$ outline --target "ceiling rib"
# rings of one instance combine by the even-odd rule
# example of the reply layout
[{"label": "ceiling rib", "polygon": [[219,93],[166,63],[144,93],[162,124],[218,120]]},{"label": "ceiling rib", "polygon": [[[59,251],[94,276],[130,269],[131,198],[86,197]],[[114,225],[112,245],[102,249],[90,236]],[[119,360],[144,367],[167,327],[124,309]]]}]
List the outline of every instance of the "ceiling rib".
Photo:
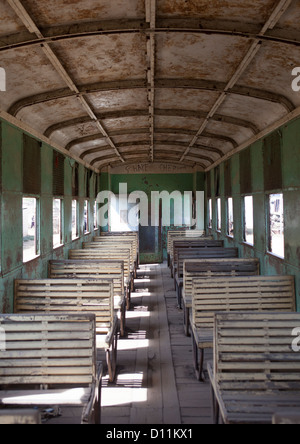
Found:
[{"label": "ceiling rib", "polygon": [[[105,136],[109,144],[121,161],[125,164],[125,161],[119,152],[117,148],[105,130],[103,126],[94,113],[91,107],[85,98],[80,92],[75,84],[69,75],[64,68],[60,61],[51,48],[48,43],[43,43],[41,46],[43,51],[53,66],[72,92],[76,94],[83,107],[92,120],[94,120],[101,133]],[[15,12],[29,31],[30,32],[35,34],[39,39],[45,38],[23,6],[20,0],[7,0],[11,7]]]},{"label": "ceiling rib", "polygon": [[[86,37],[127,33],[151,33],[150,27],[149,23],[136,19],[131,19],[125,20],[108,20],[78,23],[75,25],[58,25],[47,28],[43,28],[42,37],[38,38],[33,38],[33,32],[25,32],[1,36],[0,51],[7,51],[15,49],[62,41],[73,39],[81,39]],[[290,32],[286,32],[283,28],[274,30],[269,28],[264,35],[260,35],[261,30],[256,25],[250,24],[246,24],[235,22],[220,22],[217,20],[206,20],[190,18],[189,19],[179,18],[156,18],[156,25],[155,34],[169,32],[177,33],[184,32],[198,34],[214,34],[235,37],[235,36],[260,40],[276,42],[289,45],[300,46],[300,36],[299,32],[293,31],[293,39]]]},{"label": "ceiling rib", "polygon": [[156,0],[145,0],[146,14],[146,22],[150,24],[150,30],[153,31],[147,38],[147,46],[148,68],[148,94],[149,108],[150,130],[150,151],[151,161],[154,162],[154,142],[155,120],[154,111],[155,113],[155,54],[156,42],[155,38],[156,16]]},{"label": "ceiling rib", "polygon": [[[87,155],[100,153],[107,150],[110,146],[103,146],[97,147],[87,149],[80,154],[80,159],[84,159]],[[222,157],[224,153],[220,150],[216,148],[208,146],[198,144],[193,147],[196,149],[208,152],[217,154],[218,156]],[[145,140],[141,140],[139,141],[123,142],[119,144],[119,148],[123,148],[137,146],[148,146],[149,142]],[[155,143],[158,145],[177,147],[182,147],[182,143],[177,141],[163,140],[155,140]],[[214,163],[216,161],[211,158],[206,158],[210,163]],[[201,157],[204,159],[204,156]]]},{"label": "ceiling rib", "polygon": [[[44,136],[50,138],[54,132],[73,127],[73,126],[92,123],[93,121],[87,116],[80,117],[52,125],[45,131]],[[260,130],[252,123],[245,120],[217,114],[211,120],[245,128],[251,131],[255,135],[259,134]],[[155,109],[155,114],[158,116],[173,117],[187,117],[200,119],[207,115],[203,112],[187,110],[169,110]],[[126,110],[121,112],[102,114],[102,119],[124,118],[129,117],[136,117],[148,115],[148,109],[139,109],[137,110]],[[222,134],[216,135],[206,131],[204,131],[201,136],[213,139],[219,139],[231,143],[236,148],[238,147],[238,143],[234,139]],[[176,134],[195,135],[197,132],[186,129],[162,128],[156,128],[156,132],[166,132],[170,134]],[[115,136],[129,133],[136,134],[141,130],[145,131],[141,128],[139,129],[112,131],[110,136]],[[71,149],[73,140],[66,145],[65,149]],[[96,135],[97,139],[99,136],[97,133]],[[88,137],[94,137],[94,135]]]},{"label": "ceiling rib", "polygon": [[[154,90],[159,89],[195,89],[207,92],[223,92],[226,90],[226,94],[243,96],[280,104],[289,112],[293,111],[295,108],[292,102],[283,95],[272,92],[250,87],[238,86],[234,86],[228,90],[228,85],[222,82],[216,82],[211,80],[183,79],[156,79]],[[95,84],[85,85],[78,86],[78,93],[70,90],[69,88],[61,89],[26,97],[14,103],[7,111],[15,117],[23,108],[54,100],[64,99],[70,97],[82,97],[83,94],[88,94],[118,90],[135,89],[145,89],[146,85],[144,79],[131,80],[110,82],[103,82]],[[90,109],[88,114],[93,115]],[[152,89],[149,83],[149,90]],[[97,120],[101,120],[100,115]]]},{"label": "ceiling rib", "polygon": [[[184,153],[180,158],[180,162],[182,162],[197,141],[197,140],[206,128],[210,120],[216,113],[226,99],[227,95],[231,88],[233,88],[236,83],[241,76],[259,51],[261,44],[261,40],[257,40],[252,43],[250,48],[245,56],[241,62],[238,68],[231,78],[221,94],[211,109],[198,131],[196,136],[192,140],[190,144],[187,148]],[[292,2],[292,0],[280,0],[275,9],[263,27],[258,36],[263,36],[268,29],[273,29],[276,24],[284,13],[288,8]]]},{"label": "ceiling rib", "polygon": [[[66,145],[65,150],[71,150],[74,146],[86,143],[104,139],[104,136],[100,133],[86,136],[80,138],[74,139]],[[116,137],[114,136],[132,135],[130,136],[143,135],[148,136],[148,128],[142,128],[138,129],[132,128],[131,129],[121,130],[111,132],[111,136]],[[156,128],[156,134],[165,134],[174,136],[179,135],[193,135],[194,131],[181,129],[163,128]],[[230,143],[234,148],[238,148],[238,144],[231,138],[226,136],[217,135],[212,133],[204,132],[203,137],[220,141],[221,142]],[[217,149],[220,153],[222,155],[221,151]],[[215,149],[213,146],[211,149]]]}]

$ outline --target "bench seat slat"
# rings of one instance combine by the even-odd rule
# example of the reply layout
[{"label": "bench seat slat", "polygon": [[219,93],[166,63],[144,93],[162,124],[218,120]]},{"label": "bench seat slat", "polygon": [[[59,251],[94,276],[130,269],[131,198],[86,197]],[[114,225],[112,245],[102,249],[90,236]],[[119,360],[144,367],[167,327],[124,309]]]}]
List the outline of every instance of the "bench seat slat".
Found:
[{"label": "bench seat slat", "polygon": [[[246,313],[220,313],[215,316],[214,366],[208,368],[213,391],[219,406],[222,417],[225,423],[271,423],[274,414],[284,408],[299,409],[300,405],[300,356],[292,350],[292,329],[300,324],[300,314],[295,312],[287,313]],[[239,332],[239,335],[231,336],[232,332]]]}]

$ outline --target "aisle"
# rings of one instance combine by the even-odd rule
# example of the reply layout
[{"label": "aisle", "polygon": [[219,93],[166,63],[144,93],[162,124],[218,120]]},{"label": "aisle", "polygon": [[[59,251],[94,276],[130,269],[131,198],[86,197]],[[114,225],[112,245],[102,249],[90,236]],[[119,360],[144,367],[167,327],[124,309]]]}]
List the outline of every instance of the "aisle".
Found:
[{"label": "aisle", "polygon": [[118,346],[118,369],[117,378],[115,384],[109,384],[106,377],[103,384],[102,401],[102,424],[182,424],[205,423],[210,422],[210,392],[208,382],[202,385],[196,381],[193,371],[191,339],[184,336],[182,326],[182,312],[177,310],[173,282],[170,278],[169,271],[165,264],[141,266],[136,283],[136,291],[132,296],[132,310],[127,313],[127,320],[128,336],[120,340]]}]

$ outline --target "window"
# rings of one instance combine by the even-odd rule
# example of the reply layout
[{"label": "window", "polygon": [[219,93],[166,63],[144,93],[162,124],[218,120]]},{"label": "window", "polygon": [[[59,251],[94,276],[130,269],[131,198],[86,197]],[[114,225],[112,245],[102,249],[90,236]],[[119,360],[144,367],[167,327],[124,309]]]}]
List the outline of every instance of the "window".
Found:
[{"label": "window", "polygon": [[254,245],[254,232],[253,211],[253,196],[248,196],[244,197],[244,241],[250,245]]},{"label": "window", "polygon": [[232,198],[228,198],[227,201],[227,235],[231,237],[234,237],[234,225],[233,206],[233,200]]},{"label": "window", "polygon": [[284,209],[283,194],[270,194],[269,197],[269,251],[274,254],[280,257],[284,258],[285,254],[284,245]]},{"label": "window", "polygon": [[86,200],[84,202],[84,233],[88,233],[90,232],[89,225],[89,202],[90,201]]},{"label": "window", "polygon": [[78,231],[78,201],[76,200],[72,200],[72,240],[77,239],[79,234]]},{"label": "window", "polygon": [[53,199],[53,248],[57,248],[63,244],[62,229],[62,200],[60,199]]},{"label": "window", "polygon": [[34,198],[27,197],[22,199],[23,219],[23,262],[27,262],[33,259],[39,255],[39,216],[38,199]]},{"label": "window", "polygon": [[217,231],[221,231],[222,229],[222,207],[221,200],[219,197],[217,200]]},{"label": "window", "polygon": [[212,199],[209,199],[208,204],[208,228],[212,229]]}]

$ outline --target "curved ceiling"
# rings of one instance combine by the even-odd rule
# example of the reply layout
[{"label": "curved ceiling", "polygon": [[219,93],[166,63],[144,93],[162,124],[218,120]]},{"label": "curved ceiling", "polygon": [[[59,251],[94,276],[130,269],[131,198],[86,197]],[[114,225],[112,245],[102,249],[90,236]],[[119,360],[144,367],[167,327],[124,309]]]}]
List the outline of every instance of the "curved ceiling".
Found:
[{"label": "curved ceiling", "polygon": [[292,114],[300,105],[300,94],[291,89],[292,69],[300,65],[300,4],[298,0],[93,0],[0,0],[0,66],[6,70],[7,88],[0,96],[0,108],[28,125],[76,157],[100,171],[109,165],[113,167],[138,162],[166,162],[206,170],[283,118]]}]

